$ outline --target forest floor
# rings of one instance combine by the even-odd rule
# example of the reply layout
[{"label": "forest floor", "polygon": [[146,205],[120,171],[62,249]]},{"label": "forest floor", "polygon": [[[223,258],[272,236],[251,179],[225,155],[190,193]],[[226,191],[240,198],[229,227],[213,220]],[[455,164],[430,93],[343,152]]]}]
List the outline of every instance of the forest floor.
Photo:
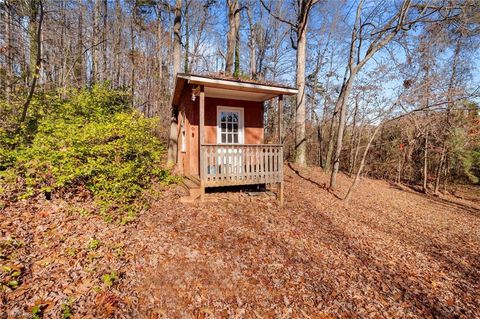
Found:
[{"label": "forest floor", "polygon": [[[210,193],[204,203],[180,204],[180,188],[158,186],[150,193],[152,207],[126,226],[104,222],[99,216],[86,214],[84,208],[92,204],[83,196],[46,201],[40,199],[8,205],[0,215],[0,281],[4,284],[0,296],[0,318],[40,317],[49,318],[342,318],[352,317],[373,318],[480,318],[480,193],[477,188],[457,196],[428,196],[378,180],[364,179],[350,203],[343,202],[323,188],[329,176],[314,168],[297,171],[285,166],[285,206],[280,208],[273,193]],[[351,179],[340,175],[337,194],[345,194]]]}]

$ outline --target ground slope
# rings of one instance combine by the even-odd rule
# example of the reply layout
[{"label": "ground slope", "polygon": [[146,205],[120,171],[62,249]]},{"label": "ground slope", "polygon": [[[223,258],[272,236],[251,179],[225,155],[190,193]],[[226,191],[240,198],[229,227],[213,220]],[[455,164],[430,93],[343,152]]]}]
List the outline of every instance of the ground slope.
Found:
[{"label": "ground slope", "polygon": [[[27,207],[8,207],[0,222],[3,236],[25,240],[18,248],[18,261],[25,269],[19,288],[2,293],[2,301],[8,315],[23,314],[31,310],[31,305],[45,303],[45,317],[58,317],[61,303],[70,302],[72,311],[77,317],[192,318],[319,318],[325,317],[418,318],[432,317],[449,318],[480,318],[480,301],[478,295],[480,288],[480,208],[476,196],[465,200],[452,197],[435,198],[398,188],[382,181],[364,180],[349,205],[336,198],[345,193],[351,179],[341,176],[336,196],[323,189],[328,177],[317,169],[296,170],[285,167],[286,205],[280,209],[274,196],[267,193],[256,196],[236,193],[209,194],[205,203],[179,204],[177,190],[169,189],[152,195],[152,208],[127,227],[106,223],[93,216],[85,217],[67,213],[63,202],[38,203],[35,211]],[[118,277],[111,286],[102,276],[113,272]],[[87,248],[93,237],[102,243],[97,249]],[[18,214],[28,214],[20,222]]]}]

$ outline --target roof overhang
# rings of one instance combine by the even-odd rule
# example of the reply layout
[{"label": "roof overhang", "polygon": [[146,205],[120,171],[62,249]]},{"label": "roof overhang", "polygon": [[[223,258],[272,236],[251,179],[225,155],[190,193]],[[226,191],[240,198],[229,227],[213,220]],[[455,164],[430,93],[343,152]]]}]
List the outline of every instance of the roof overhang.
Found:
[{"label": "roof overhang", "polygon": [[239,80],[214,78],[205,76],[182,74],[177,74],[174,92],[172,99],[172,105],[177,106],[180,101],[182,91],[185,84],[199,85],[203,85],[206,97],[220,98],[241,100],[254,101],[265,101],[280,95],[293,95],[298,93],[298,90],[294,88],[285,87],[274,85],[253,83]]}]

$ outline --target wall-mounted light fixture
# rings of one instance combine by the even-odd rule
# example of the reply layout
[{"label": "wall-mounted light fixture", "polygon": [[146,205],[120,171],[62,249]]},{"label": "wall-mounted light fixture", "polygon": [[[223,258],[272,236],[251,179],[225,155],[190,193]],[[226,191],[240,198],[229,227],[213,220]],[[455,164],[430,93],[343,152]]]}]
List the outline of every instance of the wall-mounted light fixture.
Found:
[{"label": "wall-mounted light fixture", "polygon": [[199,94],[200,90],[200,86],[196,86],[198,87],[194,87],[192,90],[192,93],[191,100],[194,101],[196,100],[196,96]]}]

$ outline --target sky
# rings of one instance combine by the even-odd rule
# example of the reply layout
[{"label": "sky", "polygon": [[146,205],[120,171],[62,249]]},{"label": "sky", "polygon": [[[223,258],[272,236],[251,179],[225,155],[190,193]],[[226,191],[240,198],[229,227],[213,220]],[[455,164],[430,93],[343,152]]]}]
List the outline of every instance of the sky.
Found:
[{"label": "sky", "polygon": [[[323,68],[319,78],[320,84],[324,84],[327,80],[326,74],[331,62],[336,75],[330,79],[339,87],[346,67],[347,58],[346,54],[355,17],[355,13],[358,0],[326,0],[319,3],[310,12],[307,38],[308,42],[307,57],[307,75],[313,71],[318,53],[324,53]],[[406,59],[406,51],[399,45],[393,42],[386,48],[381,50],[368,62],[359,76],[358,82],[371,80],[382,86],[382,93],[385,97],[393,99],[402,85],[405,76],[389,77],[388,70],[393,67],[391,52],[395,57],[397,63],[404,63]],[[258,20],[262,25],[270,27],[267,31],[271,37],[282,35],[282,40],[279,47],[280,54],[276,68],[279,75],[273,79],[271,71],[266,74],[267,79],[290,85],[295,85],[295,60],[296,51],[291,47],[289,27],[284,23],[275,20],[261,7],[257,1],[252,2],[256,4],[252,10],[254,20]],[[201,50],[212,68],[208,71],[221,71],[224,67],[224,60],[219,52],[225,52],[226,46],[226,35],[228,31],[227,10],[224,0],[218,0],[211,8],[211,15],[207,22],[205,38]],[[379,24],[389,17],[399,4],[399,0],[378,1],[366,0],[364,7],[364,17],[377,8],[381,9],[374,12],[375,19],[368,20],[374,23]],[[249,51],[248,44],[249,28],[245,7],[241,16],[241,68],[243,72],[248,74],[249,68]],[[287,19],[295,21],[294,0],[287,0],[282,3],[276,0],[264,0],[267,4],[271,3],[276,8],[280,7],[280,15]],[[476,50],[471,55],[472,65],[470,85],[476,88],[480,83],[480,58],[478,43]],[[386,65],[386,76],[382,78],[369,79],[373,71],[378,69],[379,65]],[[437,60],[448,66],[451,50],[446,50],[435,57]],[[419,33],[418,29],[409,30],[410,39],[415,39]],[[207,68],[200,66],[197,72],[205,72]],[[165,21],[166,27],[170,27],[172,21]],[[193,10],[201,10],[201,7],[192,6]],[[411,71],[406,64],[404,71]],[[271,47],[268,54],[274,54]],[[195,21],[191,21],[191,26],[195,26]],[[240,3],[247,3],[246,0],[240,0]],[[384,6],[378,6],[379,2]]]}]

